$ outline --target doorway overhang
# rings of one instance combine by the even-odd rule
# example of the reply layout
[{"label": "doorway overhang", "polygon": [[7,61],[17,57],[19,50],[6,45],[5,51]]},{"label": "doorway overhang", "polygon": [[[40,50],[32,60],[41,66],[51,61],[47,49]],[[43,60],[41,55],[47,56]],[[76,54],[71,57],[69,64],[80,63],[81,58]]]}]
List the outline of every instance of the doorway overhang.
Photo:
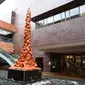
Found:
[{"label": "doorway overhang", "polygon": [[82,53],[80,52],[84,53],[85,51],[85,41],[83,42],[69,43],[65,44],[51,45],[42,46],[36,47],[40,50],[46,52],[50,52],[63,53]]}]

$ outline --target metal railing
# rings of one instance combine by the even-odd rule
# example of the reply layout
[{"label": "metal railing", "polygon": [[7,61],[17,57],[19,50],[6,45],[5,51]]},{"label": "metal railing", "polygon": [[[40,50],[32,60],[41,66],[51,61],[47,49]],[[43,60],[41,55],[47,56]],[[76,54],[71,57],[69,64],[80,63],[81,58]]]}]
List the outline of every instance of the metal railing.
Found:
[{"label": "metal railing", "polygon": [[10,55],[2,49],[0,49],[0,57],[3,59],[7,62],[9,62],[7,63],[11,66],[15,63],[15,59]]}]

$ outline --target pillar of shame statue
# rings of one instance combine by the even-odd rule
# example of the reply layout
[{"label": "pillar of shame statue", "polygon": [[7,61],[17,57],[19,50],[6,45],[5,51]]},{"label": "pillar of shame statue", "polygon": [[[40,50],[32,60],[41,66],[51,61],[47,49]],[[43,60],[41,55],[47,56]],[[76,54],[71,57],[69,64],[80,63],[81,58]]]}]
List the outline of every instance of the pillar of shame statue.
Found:
[{"label": "pillar of shame statue", "polygon": [[26,23],[24,33],[24,41],[23,46],[20,57],[19,58],[15,63],[14,66],[10,67],[10,69],[23,70],[27,71],[28,70],[40,70],[42,69],[38,67],[36,63],[34,58],[33,58],[31,44],[31,25],[30,24],[31,20],[31,16],[30,9],[28,9],[26,16]]}]

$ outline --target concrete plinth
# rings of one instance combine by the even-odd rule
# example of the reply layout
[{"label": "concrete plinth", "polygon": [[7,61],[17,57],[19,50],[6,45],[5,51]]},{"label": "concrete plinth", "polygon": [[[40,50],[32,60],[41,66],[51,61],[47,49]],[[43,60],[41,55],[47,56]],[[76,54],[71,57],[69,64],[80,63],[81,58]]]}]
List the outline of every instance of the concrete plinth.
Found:
[{"label": "concrete plinth", "polygon": [[21,81],[27,82],[28,81],[40,79],[42,75],[41,70],[33,70],[29,71],[17,70],[9,69],[8,72],[8,78],[16,80]]}]

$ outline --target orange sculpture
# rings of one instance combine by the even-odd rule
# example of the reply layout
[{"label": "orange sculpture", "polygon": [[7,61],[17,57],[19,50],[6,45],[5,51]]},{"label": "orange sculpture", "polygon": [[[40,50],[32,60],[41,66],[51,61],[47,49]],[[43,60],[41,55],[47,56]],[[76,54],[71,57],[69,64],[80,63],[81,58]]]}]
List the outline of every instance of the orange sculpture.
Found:
[{"label": "orange sculpture", "polygon": [[26,23],[24,33],[24,37],[23,50],[22,48],[21,54],[19,58],[16,62],[13,67],[10,67],[10,69],[24,70],[39,70],[42,68],[37,67],[37,65],[34,58],[33,57],[32,53],[31,42],[30,44],[31,40],[31,25],[30,27],[31,16],[30,9],[28,9],[26,16]]}]

